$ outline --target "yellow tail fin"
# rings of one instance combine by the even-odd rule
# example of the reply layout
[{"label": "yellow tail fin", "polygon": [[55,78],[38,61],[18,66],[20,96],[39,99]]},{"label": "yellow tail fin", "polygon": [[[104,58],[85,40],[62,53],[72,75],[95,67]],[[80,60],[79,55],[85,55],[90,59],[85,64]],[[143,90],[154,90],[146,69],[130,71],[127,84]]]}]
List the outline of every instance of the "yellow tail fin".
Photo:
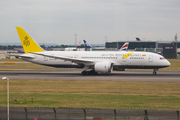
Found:
[{"label": "yellow tail fin", "polygon": [[22,27],[16,27],[17,31],[19,35],[19,37],[21,41],[25,54],[29,53],[29,52],[33,53],[34,52],[43,52],[44,50],[34,41]]}]

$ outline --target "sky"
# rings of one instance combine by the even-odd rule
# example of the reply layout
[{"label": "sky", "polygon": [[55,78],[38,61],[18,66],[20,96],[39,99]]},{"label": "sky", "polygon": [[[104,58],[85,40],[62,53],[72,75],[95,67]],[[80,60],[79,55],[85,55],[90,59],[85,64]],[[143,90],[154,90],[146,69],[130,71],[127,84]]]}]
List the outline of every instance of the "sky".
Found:
[{"label": "sky", "polygon": [[15,26],[23,27],[34,40],[39,43],[53,43],[61,45],[62,44],[75,44],[75,34],[77,34],[77,44],[84,39],[88,41],[91,44],[103,44],[108,41],[108,42],[119,41],[135,41],[135,38],[138,37],[143,41],[173,41],[176,33],[179,40],[180,32],[180,0],[0,0],[0,43],[5,42],[20,42]]}]

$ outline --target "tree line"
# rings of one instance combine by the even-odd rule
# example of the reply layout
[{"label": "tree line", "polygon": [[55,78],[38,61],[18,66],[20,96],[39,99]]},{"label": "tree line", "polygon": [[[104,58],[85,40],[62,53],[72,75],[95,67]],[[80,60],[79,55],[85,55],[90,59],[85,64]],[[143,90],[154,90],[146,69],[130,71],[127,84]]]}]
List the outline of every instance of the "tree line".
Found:
[{"label": "tree line", "polygon": [[[0,45],[0,50],[14,50],[16,48],[23,48],[22,45],[6,45],[8,46],[4,45]],[[66,45],[62,45],[48,46],[48,47],[43,44],[44,45],[40,45],[43,49],[52,48],[63,48],[70,47],[74,47],[76,46]]]}]

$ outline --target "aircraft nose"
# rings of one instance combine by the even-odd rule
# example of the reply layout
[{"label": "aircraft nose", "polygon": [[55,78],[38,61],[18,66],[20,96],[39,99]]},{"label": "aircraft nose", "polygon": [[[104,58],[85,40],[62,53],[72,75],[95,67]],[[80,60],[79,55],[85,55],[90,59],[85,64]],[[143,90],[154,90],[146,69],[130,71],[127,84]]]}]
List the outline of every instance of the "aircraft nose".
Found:
[{"label": "aircraft nose", "polygon": [[170,66],[171,64],[167,59],[166,62],[167,66]]}]

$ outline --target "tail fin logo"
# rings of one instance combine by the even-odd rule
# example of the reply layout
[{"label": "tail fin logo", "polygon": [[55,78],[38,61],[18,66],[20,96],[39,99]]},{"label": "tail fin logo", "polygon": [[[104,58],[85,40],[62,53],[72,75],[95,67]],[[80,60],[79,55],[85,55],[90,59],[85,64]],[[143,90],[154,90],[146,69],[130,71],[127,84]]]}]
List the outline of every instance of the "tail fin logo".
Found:
[{"label": "tail fin logo", "polygon": [[27,39],[30,37],[25,36],[24,38],[25,40],[23,42],[24,45],[26,45],[26,47],[30,45],[30,41]]},{"label": "tail fin logo", "polygon": [[31,52],[31,53],[38,52],[44,52],[44,51],[36,42],[36,41],[31,38],[25,30],[21,27],[16,27],[18,34],[24,50],[25,52],[25,54],[27,54]]}]

